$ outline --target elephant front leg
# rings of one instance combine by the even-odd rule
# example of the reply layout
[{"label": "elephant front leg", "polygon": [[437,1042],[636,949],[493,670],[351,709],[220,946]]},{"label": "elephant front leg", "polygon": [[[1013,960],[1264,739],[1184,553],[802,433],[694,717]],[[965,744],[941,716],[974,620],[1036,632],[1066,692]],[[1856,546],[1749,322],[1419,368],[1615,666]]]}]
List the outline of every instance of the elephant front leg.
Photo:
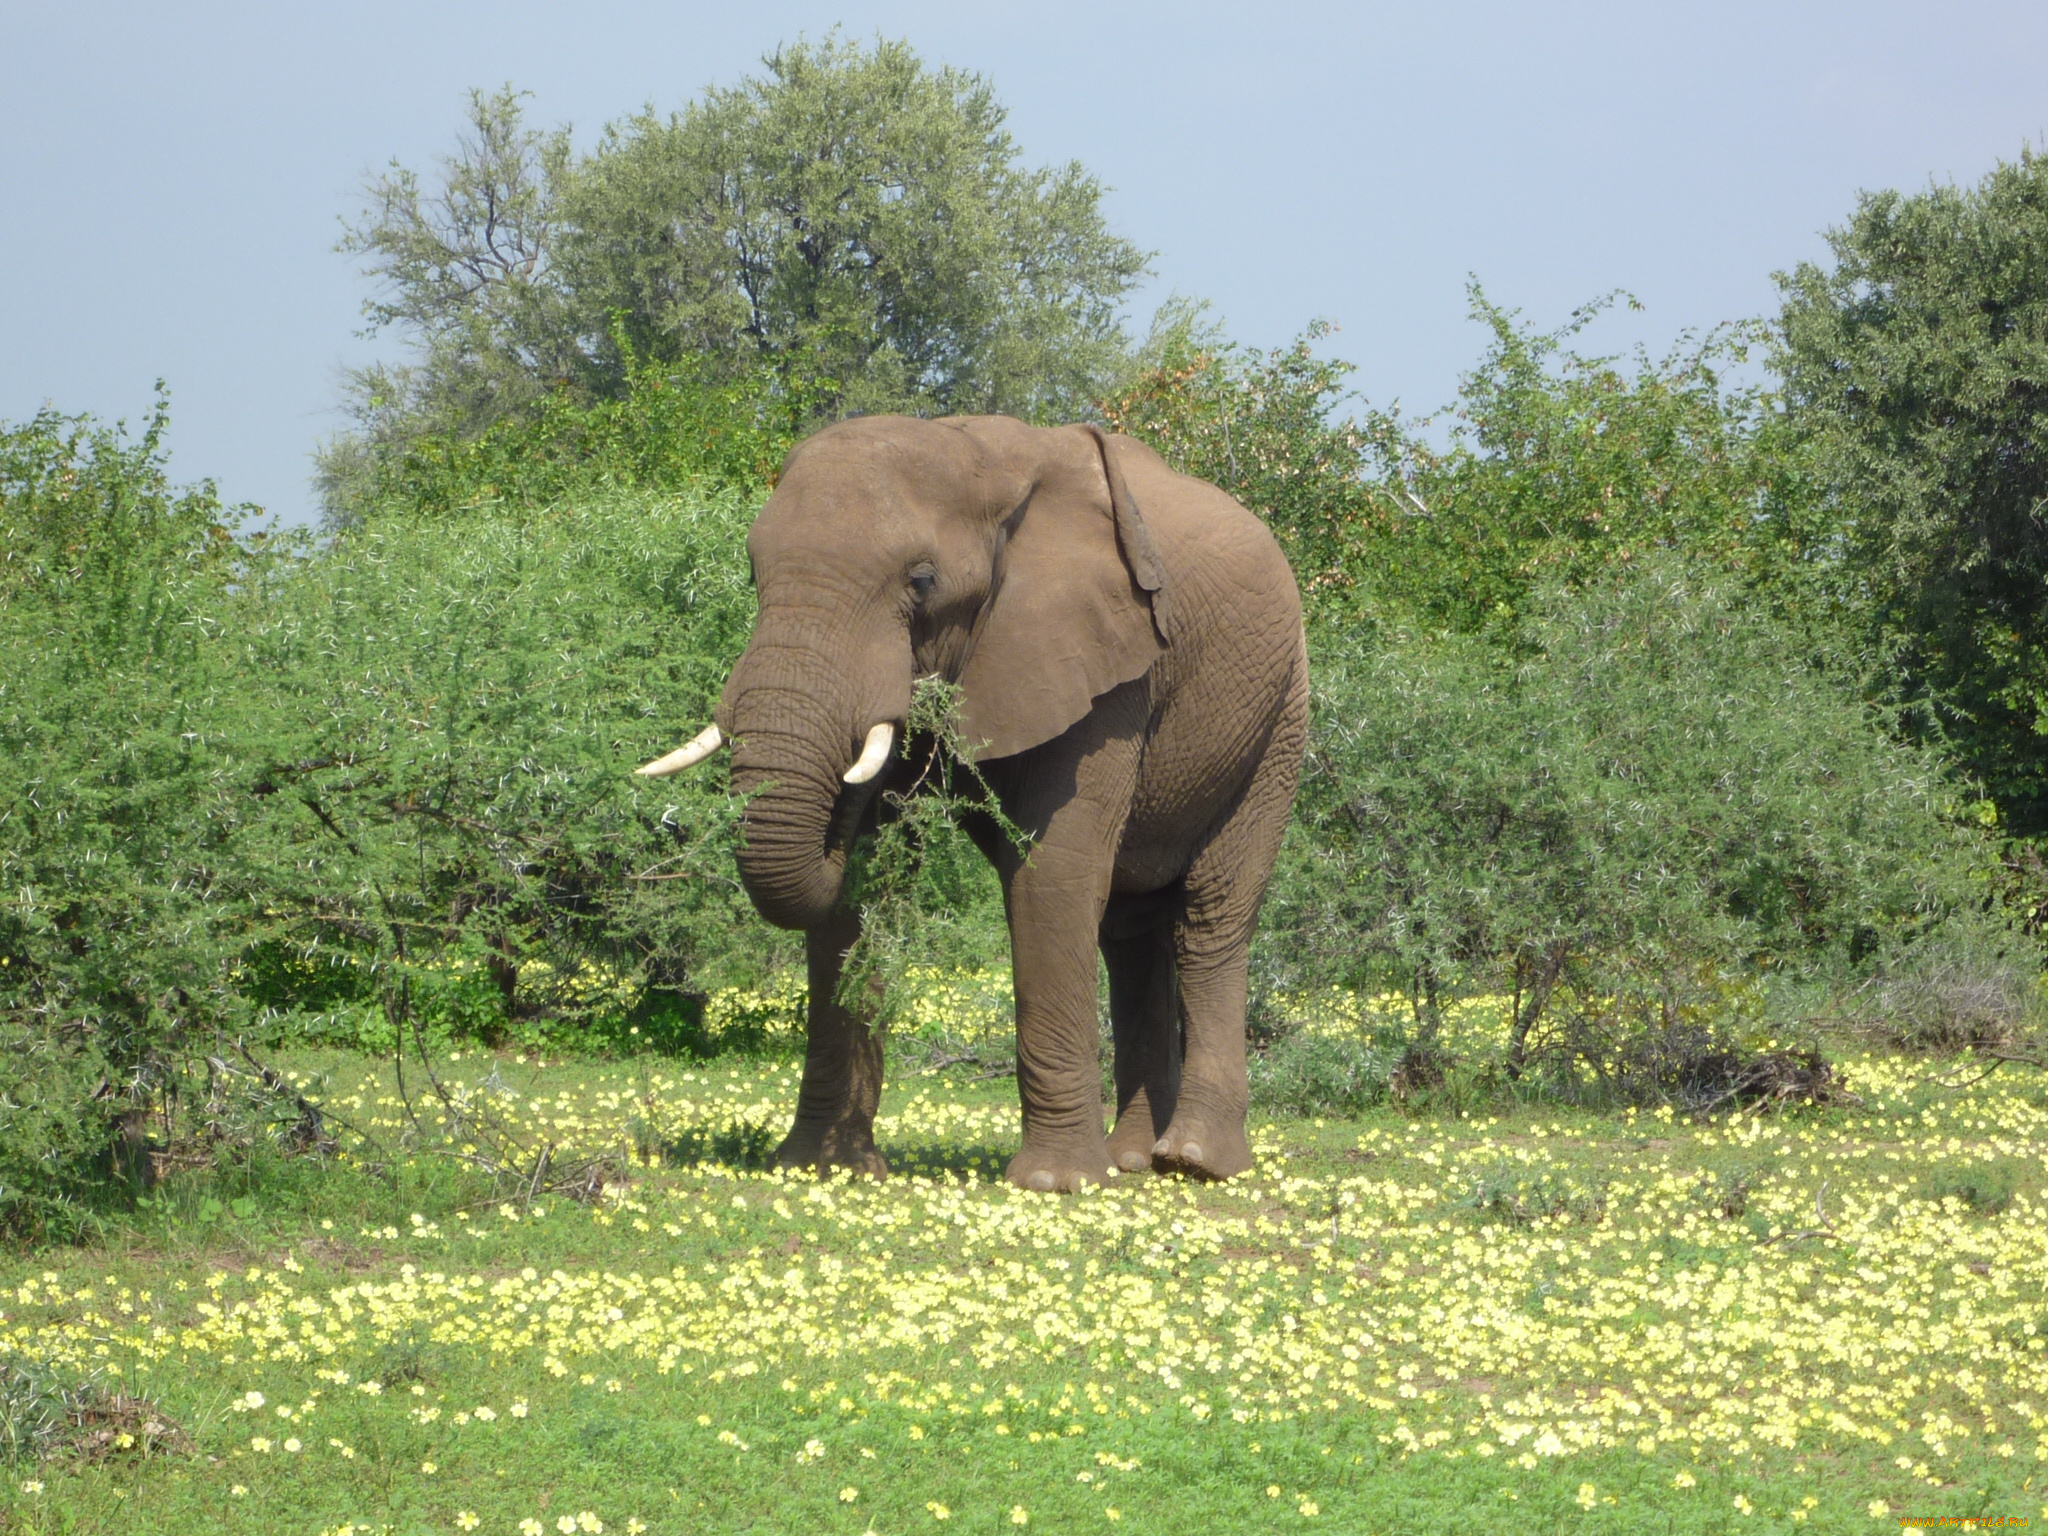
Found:
[{"label": "elephant front leg", "polygon": [[1031,835],[1028,858],[982,829],[977,835],[1002,874],[1011,938],[1017,1016],[1017,1060],[1024,1143],[1007,1168],[1010,1182],[1025,1189],[1071,1191],[1116,1174],[1103,1130],[1096,955],[1117,850],[1135,786],[1149,696],[1143,679],[1104,694],[1091,714],[1050,743],[990,766],[986,774],[1012,821]]},{"label": "elephant front leg", "polygon": [[1094,893],[1101,882],[1094,858],[1040,845],[1034,849],[1030,865],[1012,879],[1009,895],[1017,1017],[1017,1061],[1024,1143],[1009,1165],[1007,1178],[1018,1187],[1046,1192],[1075,1190],[1086,1184],[1099,1184],[1115,1172],[1103,1126],[1094,941],[1100,902]]},{"label": "elephant front leg", "polygon": [[873,1140],[873,1125],[883,1082],[883,1043],[880,1033],[871,1027],[875,999],[864,997],[859,1012],[844,1007],[837,996],[846,955],[860,935],[859,914],[841,909],[806,935],[808,985],[807,1050],[794,1124],[771,1160],[778,1167],[846,1168],[881,1178],[889,1171]]}]

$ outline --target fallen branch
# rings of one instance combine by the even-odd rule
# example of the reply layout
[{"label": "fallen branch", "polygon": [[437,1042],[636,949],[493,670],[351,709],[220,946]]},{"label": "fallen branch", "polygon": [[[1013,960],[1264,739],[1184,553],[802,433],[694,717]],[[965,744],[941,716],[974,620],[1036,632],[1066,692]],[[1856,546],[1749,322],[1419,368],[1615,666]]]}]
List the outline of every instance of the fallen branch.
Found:
[{"label": "fallen branch", "polygon": [[1840,1234],[1826,1215],[1823,1202],[1829,1180],[1824,1179],[1816,1192],[1815,1199],[1816,1220],[1821,1224],[1816,1227],[1799,1229],[1778,1234],[1759,1243],[1760,1247],[1783,1241],[1796,1241],[1808,1238],[1825,1236],[1844,1241],[1851,1241]]},{"label": "fallen branch", "polygon": [[2028,1055],[1983,1047],[1974,1053],[1979,1060],[1988,1058],[1991,1064],[1975,1076],[1963,1082],[1950,1081],[1937,1074],[1930,1074],[1915,1080],[1921,1084],[1930,1084],[1954,1091],[1975,1086],[1986,1080],[2006,1064],[2028,1065],[2048,1071],[2048,1060]]}]

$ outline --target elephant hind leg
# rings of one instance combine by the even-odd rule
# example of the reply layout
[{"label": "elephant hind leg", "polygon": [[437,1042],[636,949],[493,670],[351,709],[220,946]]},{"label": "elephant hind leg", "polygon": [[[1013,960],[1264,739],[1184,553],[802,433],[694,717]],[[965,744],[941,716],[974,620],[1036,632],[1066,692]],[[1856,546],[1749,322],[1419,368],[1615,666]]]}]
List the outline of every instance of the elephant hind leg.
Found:
[{"label": "elephant hind leg", "polygon": [[1217,824],[1192,862],[1185,880],[1186,899],[1173,938],[1184,1039],[1181,1081],[1171,1120],[1152,1148],[1154,1167],[1207,1179],[1225,1179],[1252,1168],[1247,1131],[1248,1093],[1245,1032],[1248,953],[1261,901],[1285,831],[1306,738],[1306,691],[1298,679],[1242,796]]},{"label": "elephant hind leg", "polygon": [[1125,1173],[1150,1169],[1154,1145],[1169,1127],[1178,1093],[1181,1065],[1181,1026],[1171,913],[1161,911],[1155,897],[1128,902],[1113,900],[1102,924],[1101,948],[1108,976],[1113,1045],[1116,1118],[1109,1140],[1111,1164]]}]

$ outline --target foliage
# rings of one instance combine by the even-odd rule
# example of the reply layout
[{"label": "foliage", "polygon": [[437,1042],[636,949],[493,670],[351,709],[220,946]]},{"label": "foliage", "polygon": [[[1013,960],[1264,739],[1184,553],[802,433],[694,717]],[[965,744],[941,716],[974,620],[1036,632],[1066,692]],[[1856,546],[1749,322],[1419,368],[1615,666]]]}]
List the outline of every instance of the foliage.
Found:
[{"label": "foliage", "polygon": [[108,1200],[118,1104],[110,1104],[104,1091],[119,1075],[83,1028],[55,1029],[13,1010],[0,1023],[0,1234],[14,1240],[65,1241],[94,1227]]},{"label": "foliage", "polygon": [[89,1191],[116,1171],[139,1178],[140,1168],[115,1164],[115,1129],[155,1099],[189,1044],[247,1014],[229,966],[238,942],[230,831],[239,794],[222,728],[235,714],[235,681],[219,647],[221,610],[266,561],[260,541],[238,542],[231,531],[238,512],[222,507],[209,484],[175,492],[166,481],[161,441],[167,410],[161,398],[140,436],[46,411],[0,436],[0,896],[0,1083],[0,1225],[59,1234],[85,1220]]},{"label": "foliage", "polygon": [[1635,1039],[1628,1014],[1684,1021],[1727,1018],[1734,977],[1850,966],[1981,907],[1989,890],[1991,854],[1965,822],[1974,815],[1929,753],[1891,745],[1869,711],[1812,668],[1794,631],[1670,559],[1642,559],[1574,592],[1555,580],[1535,593],[1511,651],[1478,637],[1397,631],[1376,646],[1325,647],[1316,665],[1313,738],[1292,846],[1269,899],[1264,965],[1283,991],[1315,982],[1362,986],[1386,978],[1413,992],[1426,1031],[1446,994],[1495,987],[1516,997],[1516,1070],[1551,1037],[1575,1069],[1617,1059],[1598,1039]]},{"label": "foliage", "polygon": [[627,771],[666,747],[684,722],[705,716],[743,639],[751,604],[736,552],[749,507],[733,496],[662,501],[604,498],[528,520],[478,517],[457,523],[386,519],[352,530],[330,553],[281,573],[273,591],[252,590],[234,629],[270,735],[247,792],[263,809],[242,846],[252,890],[262,892],[265,942],[296,966],[353,971],[391,1026],[420,1025],[435,1016],[464,1035],[509,1032],[524,1012],[586,1029],[601,1020],[621,1031],[641,996],[694,1010],[722,964],[746,976],[750,948],[729,931],[744,902],[729,868],[733,811],[720,786],[700,776],[649,785]]},{"label": "foliage", "polygon": [[810,407],[805,400],[774,388],[767,371],[713,370],[704,359],[683,359],[663,368],[632,357],[621,394],[592,399],[565,386],[528,400],[524,409],[499,416],[478,432],[413,424],[335,442],[323,453],[320,472],[331,523],[351,523],[371,514],[439,515],[499,505],[532,512],[557,502],[619,491],[750,490],[772,482]]},{"label": "foliage", "polygon": [[173,579],[161,566],[181,574],[218,573],[243,555],[231,536],[251,508],[222,506],[211,481],[178,490],[168,483],[162,439],[168,425],[168,392],[159,381],[157,399],[139,436],[130,438],[124,423],[110,427],[45,408],[24,424],[0,426],[0,601],[12,608],[35,600],[91,604],[99,639],[111,648],[132,637],[121,630],[135,610],[162,600],[158,588]]},{"label": "foliage", "polygon": [[1537,332],[1472,286],[1472,314],[1491,333],[1487,353],[1461,383],[1448,444],[1440,450],[1388,419],[1374,437],[1386,488],[1402,508],[1378,554],[1375,596],[1396,601],[1424,623],[1516,641],[1530,595],[1591,582],[1663,551],[1679,551],[1701,570],[1738,578],[1774,606],[1815,617],[1802,575],[1819,541],[1800,455],[1786,433],[1774,399],[1759,386],[1730,383],[1730,374],[1748,363],[1757,328],[1733,325],[1685,342],[1659,361],[1641,355],[1626,369],[1617,358],[1581,355],[1570,344],[1613,300],[1584,305],[1556,332]]},{"label": "foliage", "polygon": [[1975,931],[1959,924],[1956,929],[1883,959],[1846,1001],[1852,1017],[1893,1048],[1939,1053],[2012,1050],[2048,1032],[2048,1005],[2038,953],[2015,934]]},{"label": "foliage", "polygon": [[695,1028],[711,985],[773,967],[784,954],[752,924],[732,932],[745,903],[729,868],[733,809],[720,787],[697,778],[649,789],[627,772],[710,708],[752,608],[739,551],[749,503],[732,493],[664,500],[598,497],[550,515],[366,520],[326,551],[233,537],[209,488],[174,495],[162,480],[160,412],[141,441],[48,415],[6,435],[9,588],[0,604],[6,683],[0,704],[0,1023],[9,1044],[0,1128],[0,1219],[17,1232],[75,1230],[99,1194],[148,1180],[172,1141],[206,1140],[212,1095],[192,1078],[222,1040],[320,1038],[397,1048],[406,1029],[513,1039],[543,1019],[553,1039],[682,1040]]},{"label": "foliage", "polygon": [[841,999],[852,1009],[875,1005],[881,1026],[908,1023],[916,979],[939,969],[971,970],[988,963],[1007,947],[1000,897],[992,870],[961,828],[964,817],[986,821],[1021,852],[1028,851],[1026,835],[1011,823],[968,755],[957,720],[958,687],[933,677],[915,684],[901,750],[921,767],[910,789],[885,791],[878,828],[855,850],[844,899],[861,912],[862,934],[847,957],[840,984]]},{"label": "foliage", "polygon": [[766,73],[720,89],[663,120],[650,110],[610,127],[565,194],[564,282],[594,314],[626,314],[634,343],[652,354],[769,358],[785,383],[804,390],[832,380],[835,409],[1005,413],[1032,418],[1069,414],[1083,404],[1125,350],[1115,308],[1143,271],[1144,254],[1107,230],[1099,207],[1102,188],[1079,164],[1027,171],[988,81],[976,75],[927,67],[906,44],[880,39],[867,48],[836,37],[786,45],[764,59]]},{"label": "foliage", "polygon": [[378,365],[351,375],[352,395],[364,420],[389,426],[395,413],[413,414],[427,430],[470,431],[570,384],[586,382],[591,364],[568,297],[555,278],[560,196],[572,162],[568,130],[538,132],[525,125],[520,93],[507,86],[494,93],[472,90],[454,154],[443,160],[438,187],[425,189],[418,174],[396,162],[364,188],[369,205],[338,248],[365,257],[381,288],[362,306],[369,334],[395,326],[412,339],[418,360],[406,368]]},{"label": "foliage", "polygon": [[1585,582],[1661,551],[1680,551],[1811,624],[1830,615],[1814,569],[1826,545],[1805,459],[1773,396],[1759,386],[1730,382],[1749,362],[1758,327],[1733,325],[1685,342],[1663,359],[1585,356],[1571,344],[1613,301],[1586,304],[1555,332],[1538,332],[1472,286],[1472,315],[1490,334],[1486,354],[1462,379],[1444,444],[1431,443],[1431,422],[1359,402],[1344,389],[1353,365],[1315,353],[1333,328],[1318,322],[1290,345],[1264,354],[1229,343],[1195,305],[1167,305],[1133,375],[1099,406],[1108,425],[1146,440],[1177,468],[1221,486],[1266,520],[1287,550],[1310,601],[1311,618],[1353,637],[1397,614],[1427,628],[1486,634],[1513,646],[1527,595],[1544,584]]},{"label": "foliage", "polygon": [[0,1461],[31,1464],[63,1455],[91,1461],[118,1455],[137,1460],[151,1455],[190,1452],[192,1440],[153,1402],[108,1386],[100,1372],[61,1373],[12,1360],[0,1364]]},{"label": "foliage", "polygon": [[1276,1040],[1251,1056],[1248,1067],[1251,1104],[1264,1114],[1302,1118],[1317,1115],[1353,1117],[1385,1099],[1399,1058],[1384,1046],[1356,1038],[1298,1029]]},{"label": "foliage", "polygon": [[1815,445],[1841,556],[1840,581],[1887,658],[1891,692],[1925,709],[1920,724],[1986,784],[2015,829],[2031,836],[2048,829],[2048,571],[2048,463],[2040,449],[2048,431],[2048,161],[2029,149],[1970,188],[1935,186],[1913,196],[1891,191],[1863,195],[1848,223],[1830,233],[1833,266],[1805,263],[1779,279],[1784,298],[1777,355],[1794,419]]},{"label": "foliage", "polygon": [[1027,169],[987,80],[927,65],[903,42],[850,43],[836,36],[784,46],[764,59],[765,71],[662,117],[651,108],[609,126],[590,155],[574,156],[566,133],[528,128],[519,92],[471,93],[467,128],[433,188],[398,164],[367,186],[368,205],[343,242],[380,286],[364,309],[371,331],[395,326],[414,348],[411,364],[363,369],[350,377],[357,429],[322,452],[329,517],[344,522],[356,512],[364,452],[401,456],[419,435],[459,442],[563,395],[577,409],[630,392],[637,369],[774,399],[777,419],[809,421],[853,411],[1002,412],[1034,419],[1074,417],[1120,368],[1127,348],[1116,307],[1144,271],[1145,254],[1106,228],[1099,184],[1080,165]]}]

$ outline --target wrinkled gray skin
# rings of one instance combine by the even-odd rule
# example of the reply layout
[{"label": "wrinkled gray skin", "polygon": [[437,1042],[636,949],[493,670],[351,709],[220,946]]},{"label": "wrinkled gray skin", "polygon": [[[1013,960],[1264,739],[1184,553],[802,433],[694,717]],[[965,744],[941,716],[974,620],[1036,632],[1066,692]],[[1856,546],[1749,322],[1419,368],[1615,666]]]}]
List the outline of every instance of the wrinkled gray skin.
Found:
[{"label": "wrinkled gray skin", "polygon": [[[807,933],[810,1037],[795,1125],[775,1156],[781,1164],[886,1171],[871,1134],[882,1081],[881,1039],[834,999],[841,966],[859,923],[840,903],[845,850],[886,790],[912,773],[901,760],[863,786],[841,781],[876,723],[894,722],[900,745],[914,677],[936,674],[960,684],[964,734],[1007,815],[1033,838],[1025,859],[987,825],[966,828],[1000,872],[1012,939],[1023,1142],[1007,1173],[1022,1188],[1062,1191],[1146,1167],[1223,1179],[1249,1168],[1244,1030],[1247,948],[1295,788],[1306,731],[1306,672],[1299,594],[1285,559],[1261,522],[1214,486],[1177,474],[1142,443],[1079,426],[1039,430],[1002,417],[929,421],[878,416],[832,426],[799,445],[748,538],[760,609],[751,642],[725,688],[716,720],[733,746],[732,788],[747,796],[740,874],[764,918]],[[1107,962],[1115,1053],[1116,1121],[1106,1136],[1100,1090],[1095,951]]]}]

